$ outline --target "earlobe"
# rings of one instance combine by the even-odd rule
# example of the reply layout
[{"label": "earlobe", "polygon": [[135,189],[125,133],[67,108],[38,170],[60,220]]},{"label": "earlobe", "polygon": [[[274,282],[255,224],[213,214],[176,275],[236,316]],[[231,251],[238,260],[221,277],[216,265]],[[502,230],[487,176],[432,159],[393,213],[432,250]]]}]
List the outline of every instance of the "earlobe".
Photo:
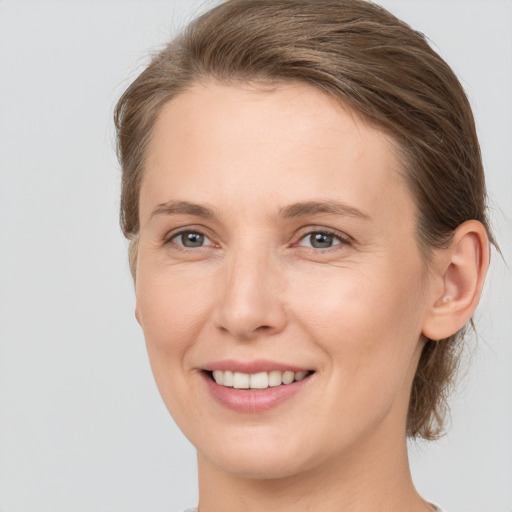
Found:
[{"label": "earlobe", "polygon": [[484,226],[479,221],[471,220],[463,223],[456,230],[449,248],[440,255],[436,271],[442,280],[442,293],[437,289],[432,298],[432,302],[423,326],[423,333],[428,339],[437,340],[446,338],[456,333],[470,320],[477,305],[480,297],[489,262],[489,243],[487,233]]}]

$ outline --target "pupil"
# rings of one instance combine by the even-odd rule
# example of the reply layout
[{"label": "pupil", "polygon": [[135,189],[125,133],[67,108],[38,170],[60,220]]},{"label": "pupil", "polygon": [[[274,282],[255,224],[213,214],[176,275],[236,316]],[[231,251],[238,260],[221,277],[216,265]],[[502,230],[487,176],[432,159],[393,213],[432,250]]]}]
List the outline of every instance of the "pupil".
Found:
[{"label": "pupil", "polygon": [[316,248],[328,248],[332,246],[333,238],[333,236],[329,234],[321,233],[314,233],[312,236],[312,246]]},{"label": "pupil", "polygon": [[204,241],[204,235],[203,235],[199,233],[192,232],[188,232],[183,235],[183,242],[184,246],[189,247],[199,247],[203,245]]}]

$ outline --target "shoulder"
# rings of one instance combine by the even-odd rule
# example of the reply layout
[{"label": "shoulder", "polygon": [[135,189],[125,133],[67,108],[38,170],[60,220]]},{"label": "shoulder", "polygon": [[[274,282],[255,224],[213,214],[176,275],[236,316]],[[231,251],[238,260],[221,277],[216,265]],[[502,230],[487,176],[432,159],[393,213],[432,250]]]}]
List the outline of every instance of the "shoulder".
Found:
[{"label": "shoulder", "polygon": [[[435,512],[446,512],[445,510],[440,507],[436,505],[432,504],[435,510]],[[183,512],[197,512],[197,508],[193,507],[195,508],[188,508],[184,510],[180,511]]]},{"label": "shoulder", "polygon": [[[437,505],[432,504],[434,508],[435,512],[446,512],[446,511]],[[193,507],[194,508],[188,508],[184,510],[180,511],[183,512],[197,512],[197,508]]]},{"label": "shoulder", "polygon": [[[446,512],[445,510],[438,506],[433,504],[433,506],[435,510],[435,512]],[[195,508],[188,508],[184,510],[180,511],[183,512],[197,512],[197,508],[193,507]]]}]

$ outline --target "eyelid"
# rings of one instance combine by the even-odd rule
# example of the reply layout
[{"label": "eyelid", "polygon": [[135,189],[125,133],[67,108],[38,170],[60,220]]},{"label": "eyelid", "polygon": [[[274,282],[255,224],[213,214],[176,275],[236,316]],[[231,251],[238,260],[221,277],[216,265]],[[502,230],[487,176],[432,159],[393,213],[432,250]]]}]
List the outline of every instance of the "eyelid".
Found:
[{"label": "eyelid", "polygon": [[[194,226],[184,226],[171,231],[165,234],[162,242],[163,246],[167,246],[172,244],[180,250],[187,251],[197,251],[203,249],[208,249],[218,245],[214,242],[212,237],[207,233],[207,230],[200,227]],[[197,233],[203,236],[212,243],[194,248],[187,247],[177,243],[173,240],[185,233]]]},{"label": "eyelid", "polygon": [[[209,230],[201,226],[192,225],[190,226],[185,226],[172,230],[165,234],[162,241],[162,245],[166,246],[172,243],[179,249],[187,251],[191,250],[196,251],[203,249],[207,249],[212,247],[219,246],[208,232]],[[345,246],[354,244],[355,240],[350,235],[332,228],[315,225],[310,225],[300,229],[298,234],[294,238],[292,246],[296,246],[305,238],[313,233],[323,233],[336,237],[341,243],[329,248],[322,250],[326,253],[330,249],[334,249],[339,245]],[[192,232],[201,234],[211,242],[210,244],[196,248],[188,248],[182,245],[177,244],[172,241],[182,233]],[[320,251],[318,249],[301,246],[305,249],[311,249],[316,252]]]},{"label": "eyelid", "polygon": [[345,233],[335,229],[322,226],[308,226],[301,229],[297,237],[299,241],[309,235],[313,233],[319,233],[331,235],[337,238],[344,243],[353,243],[354,241],[352,237]]}]

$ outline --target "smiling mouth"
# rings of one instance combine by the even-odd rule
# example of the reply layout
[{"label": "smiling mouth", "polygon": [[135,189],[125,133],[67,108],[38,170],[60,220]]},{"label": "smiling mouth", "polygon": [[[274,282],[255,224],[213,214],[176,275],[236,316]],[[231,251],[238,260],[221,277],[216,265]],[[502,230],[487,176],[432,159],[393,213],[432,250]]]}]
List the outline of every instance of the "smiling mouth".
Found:
[{"label": "smiling mouth", "polygon": [[215,383],[221,386],[231,388],[242,390],[264,390],[270,387],[276,387],[286,385],[304,380],[314,373],[313,371],[300,371],[296,372],[290,371],[281,371],[277,370],[266,372],[260,372],[251,374],[239,372],[215,370],[206,372]]}]

